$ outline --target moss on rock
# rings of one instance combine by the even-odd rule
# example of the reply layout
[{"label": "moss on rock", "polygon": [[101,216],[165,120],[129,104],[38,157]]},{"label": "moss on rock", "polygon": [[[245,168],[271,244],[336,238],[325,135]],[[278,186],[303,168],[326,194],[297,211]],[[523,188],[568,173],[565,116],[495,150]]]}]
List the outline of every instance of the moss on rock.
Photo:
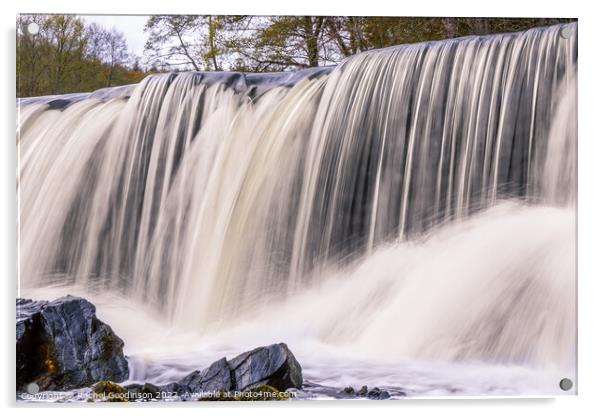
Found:
[{"label": "moss on rock", "polygon": [[111,381],[100,381],[95,384],[92,388],[92,392],[94,396],[94,401],[121,402],[128,402],[129,400],[128,390],[124,387],[118,384]]}]

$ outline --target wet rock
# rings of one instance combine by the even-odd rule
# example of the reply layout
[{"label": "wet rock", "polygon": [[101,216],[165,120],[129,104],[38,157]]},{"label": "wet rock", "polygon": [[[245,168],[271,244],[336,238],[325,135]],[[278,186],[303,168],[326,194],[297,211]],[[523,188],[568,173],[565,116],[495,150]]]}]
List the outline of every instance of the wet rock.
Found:
[{"label": "wet rock", "polygon": [[260,385],[267,385],[275,388],[280,391],[284,391],[289,388],[301,388],[303,380],[302,377],[302,370],[300,365],[285,343],[279,343],[264,347],[260,347],[248,352],[241,354],[228,362],[232,372],[233,389],[238,390],[248,389]]},{"label": "wet rock", "polygon": [[365,397],[368,393],[368,387],[365,385],[358,390],[357,395],[361,397]]},{"label": "wet rock", "polygon": [[390,399],[390,394],[386,390],[382,390],[377,387],[372,388],[367,394],[367,395],[369,399],[378,400]]},{"label": "wet rock", "polygon": [[111,328],[96,317],[94,305],[82,298],[67,296],[50,302],[17,299],[16,348],[17,390],[21,392],[28,383],[36,383],[40,390],[67,390],[90,386],[99,381],[109,381],[120,382],[126,380],[129,374],[127,362],[123,353],[123,341],[113,332]]},{"label": "wet rock", "polygon": [[225,357],[211,364],[208,368],[201,371],[194,371],[176,383],[184,387],[190,392],[195,393],[205,391],[229,391],[234,389],[231,371],[231,369]]},{"label": "wet rock", "polygon": [[148,394],[153,396],[154,397],[158,397],[160,393],[160,388],[157,386],[153,384],[149,383],[145,383],[142,387],[141,392],[144,394]]},{"label": "wet rock", "polygon": [[120,385],[110,381],[101,381],[92,386],[92,393],[94,394],[93,401],[121,402],[129,402],[128,390],[124,387]]},{"label": "wet rock", "polygon": [[[231,360],[222,358],[201,371],[195,371],[178,381],[161,387],[161,391],[173,393],[181,397],[186,397],[203,392],[217,392],[250,391],[261,386],[267,386],[281,392],[291,388],[301,389],[302,385],[302,372],[301,367],[292,353],[284,343],[257,348],[241,354]],[[202,400],[227,400],[223,394],[215,394],[221,397],[208,397]]]},{"label": "wet rock", "polygon": [[128,392],[135,393],[140,393],[142,390],[144,385],[136,383],[132,383],[132,384],[125,385],[124,387]]},{"label": "wet rock", "polygon": [[341,394],[350,395],[354,396],[356,394],[354,388],[350,386],[349,386],[347,387],[346,387],[340,392]]},{"label": "wet rock", "polygon": [[134,383],[124,386],[128,393],[130,401],[144,401],[157,400],[161,399],[161,389],[160,387],[150,383],[141,384]]}]

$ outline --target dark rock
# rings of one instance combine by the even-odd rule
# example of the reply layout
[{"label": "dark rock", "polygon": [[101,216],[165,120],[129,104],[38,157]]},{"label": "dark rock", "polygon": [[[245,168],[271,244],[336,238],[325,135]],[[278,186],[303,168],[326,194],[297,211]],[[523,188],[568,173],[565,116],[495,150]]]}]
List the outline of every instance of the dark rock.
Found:
[{"label": "dark rock", "polygon": [[341,392],[342,394],[351,395],[355,395],[355,391],[353,387],[349,386],[347,387],[345,387]]},{"label": "dark rock", "polygon": [[137,394],[142,392],[143,386],[142,384],[134,383],[126,385],[124,387],[128,392]]},{"label": "dark rock", "polygon": [[382,400],[390,398],[390,394],[385,390],[381,390],[380,388],[376,387],[372,388],[367,394],[368,398],[375,400]]},{"label": "dark rock", "polygon": [[205,391],[229,391],[234,389],[231,371],[231,369],[225,357],[211,364],[208,368],[201,371],[194,371],[176,383],[186,387],[189,392],[194,393]]},{"label": "dark rock", "polygon": [[150,383],[140,384],[134,383],[124,386],[128,393],[129,399],[131,401],[144,401],[157,400],[161,399],[161,387],[155,385]]},{"label": "dark rock", "polygon": [[368,393],[368,389],[366,385],[365,385],[361,387],[359,391],[358,389],[357,395],[362,397],[367,395]]},{"label": "dark rock", "polygon": [[[260,386],[267,386],[281,392],[289,388],[302,388],[302,372],[301,367],[292,353],[284,343],[257,348],[241,354],[229,361],[223,358],[215,362],[202,371],[194,371],[179,381],[160,387],[161,391],[173,393],[180,397],[203,392],[218,392],[249,391]],[[215,400],[215,397],[207,399]]]},{"label": "dark rock", "polygon": [[302,377],[302,370],[300,365],[285,343],[280,343],[264,347],[260,347],[248,352],[241,354],[228,362],[232,372],[233,389],[238,390],[248,389],[260,385],[267,385],[275,388],[280,391],[284,391],[289,388],[301,388],[303,380]]},{"label": "dark rock", "polygon": [[161,392],[160,387],[150,383],[145,383],[142,387],[141,391],[142,393],[151,395],[154,397],[158,398]]},{"label": "dark rock", "polygon": [[123,354],[123,341],[115,335],[111,328],[96,317],[94,305],[84,299],[70,296],[66,296],[50,302],[17,299],[16,348],[17,390],[23,390],[27,384],[35,382],[41,390],[67,390],[89,386],[99,381],[107,380],[117,382],[124,381],[129,375],[127,362]]}]

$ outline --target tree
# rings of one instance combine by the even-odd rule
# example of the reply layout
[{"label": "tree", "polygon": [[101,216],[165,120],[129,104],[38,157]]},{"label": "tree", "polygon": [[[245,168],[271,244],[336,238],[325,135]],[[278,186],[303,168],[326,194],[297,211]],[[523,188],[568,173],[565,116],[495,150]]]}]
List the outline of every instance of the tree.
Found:
[{"label": "tree", "polygon": [[102,68],[99,72],[103,83],[108,87],[112,86],[116,78],[124,69],[130,58],[126,41],[124,35],[115,28],[108,30],[93,22],[87,29],[87,55],[90,60],[97,61]]},{"label": "tree", "polygon": [[[327,47],[326,24],[326,18],[319,16],[279,16],[266,18],[253,16],[242,16],[235,20],[240,36],[227,42],[228,48],[234,53],[239,55],[239,64],[244,61],[244,65],[255,72],[278,71],[322,65],[335,62],[332,55],[332,48]],[[232,21],[229,25],[224,25],[232,32]]]},{"label": "tree", "polygon": [[50,68],[50,85],[51,93],[60,93],[69,83],[78,82],[73,78],[77,77],[77,71],[81,69],[81,62],[85,52],[86,40],[84,36],[84,26],[82,20],[70,15],[55,15],[50,17],[48,23],[51,40],[49,45],[52,50],[53,64]]},{"label": "tree", "polygon": [[[43,71],[46,64],[43,60],[42,49],[46,40],[47,34],[47,29],[43,20],[42,16],[34,15],[31,17],[20,15],[17,18],[17,26],[18,30],[17,37],[17,54],[16,58],[17,92],[17,96],[32,96],[45,87],[41,85],[43,80]],[[25,26],[32,22],[37,23],[40,29],[39,34],[24,36]]]},{"label": "tree", "polygon": [[17,32],[17,95],[21,97],[91,91],[102,87],[118,85],[140,81],[146,74],[138,68],[130,68],[133,61],[130,57],[124,35],[115,29],[107,30],[95,24],[88,25],[80,18],[70,15],[19,15],[17,19],[18,29],[34,21],[40,26],[39,34],[31,35],[22,30]]},{"label": "tree", "polygon": [[17,45],[18,91],[23,91],[27,94],[35,94],[41,91],[50,94],[56,94],[61,92],[72,85],[77,86],[81,85],[81,80],[78,75],[85,54],[86,40],[84,34],[84,26],[82,20],[70,15],[52,15],[48,16],[34,15],[20,15],[17,20],[20,27],[31,22],[36,22],[41,29],[37,35],[28,35],[22,32],[18,34]]},{"label": "tree", "polygon": [[201,24],[201,16],[177,15],[172,15],[168,16],[150,16],[143,31],[148,32],[149,36],[144,48],[146,52],[150,52],[151,58],[157,62],[170,61],[170,65],[188,65],[193,67],[196,71],[200,71],[202,55],[196,42],[197,35]]},{"label": "tree", "polygon": [[364,25],[363,18],[357,17],[328,17],[326,20],[326,28],[329,42],[334,42],[343,58],[365,50],[368,48],[364,34]]},{"label": "tree", "polygon": [[[149,17],[144,30],[150,35],[144,48],[155,64],[168,61],[170,66],[179,66],[190,67],[199,72],[201,68],[217,70],[221,70],[218,59],[217,32],[220,26],[218,17],[214,16],[182,15],[158,15]],[[207,65],[207,61],[211,62],[211,66]]]},{"label": "tree", "polygon": [[154,65],[168,69],[178,68],[187,69],[221,70],[225,69],[249,72],[280,71],[334,64],[351,55],[367,50],[395,45],[463,36],[524,30],[534,26],[558,23],[561,19],[452,18],[426,17],[356,17],[310,16],[152,16],[145,27],[150,36],[145,49],[155,58]]},{"label": "tree", "polygon": [[218,32],[221,27],[219,17],[207,16],[208,36],[208,50],[204,57],[212,62],[214,71],[220,71],[221,67],[218,64],[217,58],[219,51],[217,44],[217,40]]}]

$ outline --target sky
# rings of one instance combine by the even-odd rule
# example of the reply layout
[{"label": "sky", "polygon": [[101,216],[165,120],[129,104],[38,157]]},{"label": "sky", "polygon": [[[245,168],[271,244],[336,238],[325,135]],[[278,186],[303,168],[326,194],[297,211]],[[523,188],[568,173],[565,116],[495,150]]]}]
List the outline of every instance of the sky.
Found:
[{"label": "sky", "polygon": [[136,55],[143,57],[144,47],[146,41],[146,35],[144,32],[144,26],[149,16],[143,15],[80,15],[87,23],[96,23],[107,29],[111,29],[114,27],[124,34],[128,45],[128,49]]}]

